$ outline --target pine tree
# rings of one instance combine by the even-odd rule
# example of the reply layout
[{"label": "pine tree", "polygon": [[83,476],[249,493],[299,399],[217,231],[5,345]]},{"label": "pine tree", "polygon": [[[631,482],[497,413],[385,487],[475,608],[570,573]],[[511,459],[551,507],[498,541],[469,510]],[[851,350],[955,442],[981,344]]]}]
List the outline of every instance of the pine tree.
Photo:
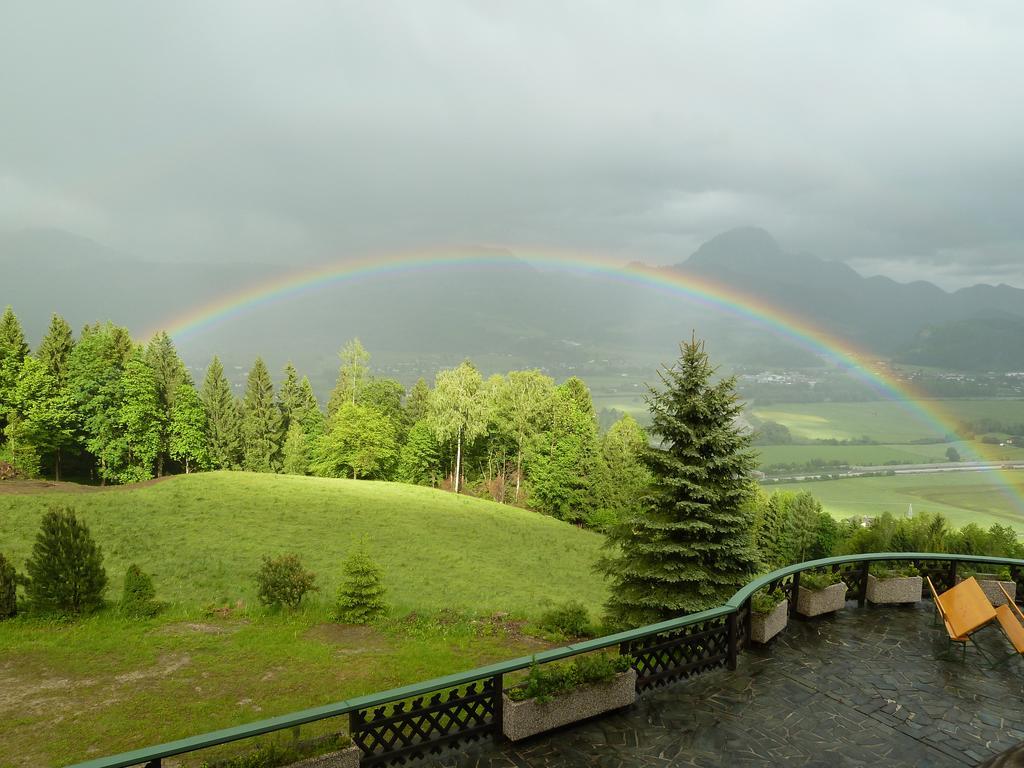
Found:
[{"label": "pine tree", "polygon": [[7,306],[0,320],[0,431],[6,426],[8,418],[7,414],[22,365],[29,352],[21,326],[11,306]]},{"label": "pine tree", "polygon": [[326,426],[325,418],[308,377],[304,376],[300,384],[294,417],[301,425],[308,439],[314,441],[324,434]]},{"label": "pine tree", "polygon": [[17,612],[17,574],[13,565],[0,552],[0,620],[15,616]]},{"label": "pine tree", "polygon": [[385,591],[382,581],[382,569],[370,559],[363,548],[359,546],[346,560],[343,567],[343,580],[338,590],[335,607],[335,619],[341,622],[355,624],[367,624],[387,613],[387,605],[384,599]]},{"label": "pine tree", "polygon": [[133,563],[128,568],[125,574],[122,594],[119,609],[125,615],[137,617],[151,617],[160,611],[161,606],[155,599],[155,589],[152,578],[137,565]]},{"label": "pine tree", "polygon": [[265,363],[258,357],[248,375],[247,387],[243,402],[242,436],[243,440],[243,469],[255,472],[275,472],[279,467],[279,458],[281,434],[280,430],[281,416],[275,400],[274,387]]},{"label": "pine tree", "polygon": [[52,507],[43,517],[26,569],[29,579],[26,588],[26,596],[35,608],[44,612],[58,612],[76,614],[92,612],[102,606],[102,595],[107,583],[107,577],[102,562],[102,553],[93,540],[86,524],[78,519],[72,507]]},{"label": "pine tree", "polygon": [[357,337],[346,343],[339,353],[340,365],[336,385],[330,396],[328,403],[328,417],[332,416],[343,403],[358,404],[362,390],[369,378],[369,365],[370,355]]},{"label": "pine tree", "polygon": [[183,465],[187,474],[196,469],[206,469],[210,464],[210,454],[207,433],[207,418],[201,399],[191,383],[182,382],[179,386],[171,409],[169,431],[169,456]]},{"label": "pine tree", "polygon": [[49,329],[43,338],[36,356],[46,365],[48,371],[62,388],[66,384],[68,363],[74,344],[72,329],[61,315],[54,313],[51,318]]},{"label": "pine tree", "polygon": [[783,556],[787,564],[802,562],[813,558],[819,535],[820,521],[823,510],[821,505],[807,490],[790,496],[781,533]]},{"label": "pine tree", "polygon": [[644,459],[654,478],[642,512],[611,529],[606,545],[611,551],[597,566],[612,582],[611,597],[606,605],[610,622],[619,626],[638,626],[715,607],[725,602],[758,569],[757,555],[752,539],[753,514],[748,502],[754,490],[750,477],[757,463],[749,435],[735,423],[743,408],[735,392],[735,378],[713,382],[714,372],[702,341],[694,340],[680,345],[680,360],[658,372],[665,389],[651,389],[647,399],[652,415],[652,433],[661,440],[659,448],[647,451]]},{"label": "pine tree", "polygon": [[424,378],[420,377],[407,395],[404,408],[406,416],[406,422],[410,425],[414,425],[429,416],[431,392],[429,387]]},{"label": "pine tree", "polygon": [[231,386],[226,377],[220,359],[215,356],[208,367],[202,386],[200,396],[206,415],[207,440],[210,462],[215,469],[233,469],[241,464],[241,430],[238,407]]},{"label": "pine tree", "polygon": [[590,517],[591,524],[604,530],[640,512],[640,500],[646,493],[652,476],[641,459],[648,446],[648,439],[645,431],[631,416],[625,415],[610,427],[601,440],[593,493],[596,512]]},{"label": "pine tree", "polygon": [[286,435],[289,430],[295,413],[299,408],[301,394],[298,374],[292,363],[288,361],[284,370],[285,375],[277,395],[277,401],[281,416],[281,432]]},{"label": "pine tree", "polygon": [[153,371],[161,414],[159,440],[159,449],[157,461],[157,476],[163,476],[166,461],[170,456],[170,435],[171,415],[179,388],[184,383],[191,384],[191,378],[179,356],[171,339],[166,332],[160,331],[154,335],[145,351],[145,361]]},{"label": "pine tree", "polygon": [[440,447],[433,429],[425,418],[415,423],[409,431],[406,442],[401,446],[397,477],[398,481],[410,484],[436,486],[440,474]]},{"label": "pine tree", "polygon": [[[61,315],[54,313],[51,318],[50,326],[39,347],[37,355],[44,365],[49,375],[56,384],[55,395],[64,400],[70,408],[70,399],[67,387],[68,381],[68,368],[71,354],[74,348],[74,340],[71,327]],[[67,418],[52,446],[54,477],[59,482],[65,452],[75,446],[73,413],[68,413]]]},{"label": "pine tree", "polygon": [[532,497],[531,502],[537,509],[567,521],[588,521],[593,505],[592,488],[596,473],[598,444],[596,416],[589,391],[583,381],[572,376],[554,391],[550,432],[539,436],[538,448],[530,464]]}]

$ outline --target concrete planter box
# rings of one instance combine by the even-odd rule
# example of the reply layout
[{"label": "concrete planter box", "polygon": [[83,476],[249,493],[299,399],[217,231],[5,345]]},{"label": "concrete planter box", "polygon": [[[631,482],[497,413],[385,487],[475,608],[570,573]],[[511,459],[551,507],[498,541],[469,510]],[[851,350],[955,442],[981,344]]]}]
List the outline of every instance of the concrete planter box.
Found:
[{"label": "concrete planter box", "polygon": [[778,634],[786,627],[788,620],[788,601],[782,599],[771,612],[767,613],[752,612],[750,617],[751,625],[751,638],[754,642],[762,644],[766,643]]},{"label": "concrete planter box", "polygon": [[921,599],[924,579],[920,576],[898,576],[883,578],[878,578],[869,573],[867,585],[866,597],[869,602],[876,604],[894,604],[915,603]]},{"label": "concrete planter box", "polygon": [[[1007,591],[1012,598],[1016,599],[1016,592],[1017,586],[1015,582],[1011,581],[1003,581],[999,579],[994,575],[976,574],[974,577],[977,581],[989,599],[993,606],[998,606],[1006,603],[1006,599],[1001,590],[1000,585]],[[964,580],[963,578],[958,578],[958,583]]]},{"label": "concrete planter box", "polygon": [[344,749],[314,757],[292,764],[287,768],[359,768],[362,751],[355,745]]},{"label": "concrete planter box", "polygon": [[515,702],[503,693],[503,733],[510,740],[517,741],[565,725],[616,709],[633,704],[636,698],[636,671],[631,669],[605,682],[582,687],[545,703],[538,703],[533,699]]},{"label": "concrete planter box", "polygon": [[797,607],[797,612],[807,617],[811,617],[837,611],[845,607],[847,587],[845,583],[838,583],[821,590],[810,590],[800,585],[798,594]]}]

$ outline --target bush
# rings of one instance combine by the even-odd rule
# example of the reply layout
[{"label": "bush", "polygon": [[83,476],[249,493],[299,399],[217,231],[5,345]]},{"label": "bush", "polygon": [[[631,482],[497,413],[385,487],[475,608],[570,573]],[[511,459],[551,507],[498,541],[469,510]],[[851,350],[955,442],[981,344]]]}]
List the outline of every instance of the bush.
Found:
[{"label": "bush", "polygon": [[581,637],[590,634],[590,618],[587,609],[579,601],[570,601],[544,613],[537,624],[543,630],[569,637]]},{"label": "bush", "polygon": [[26,569],[29,579],[26,585],[26,594],[33,608],[40,611],[73,614],[89,613],[101,607],[107,582],[101,550],[94,542],[87,526],[77,518],[73,508],[56,506],[44,515]]},{"label": "bush", "polygon": [[822,590],[833,585],[843,582],[841,578],[837,573],[818,573],[810,571],[800,573],[800,586],[806,589],[814,591]]},{"label": "bush", "polygon": [[140,569],[138,565],[132,563],[126,571],[120,607],[121,612],[130,616],[149,617],[156,615],[162,607],[155,599],[155,589],[151,577]]},{"label": "bush", "polygon": [[335,607],[335,619],[344,623],[365,624],[383,616],[387,611],[387,606],[384,600],[385,589],[382,582],[382,569],[372,561],[362,548],[357,548],[345,562],[343,580],[338,590]]},{"label": "bush", "polygon": [[508,690],[509,697],[515,701],[534,699],[539,703],[544,703],[584,685],[604,682],[631,668],[633,657],[625,655],[611,656],[604,653],[594,655],[577,657],[571,664],[549,664],[542,666],[535,664],[531,666],[529,674],[524,682]]},{"label": "bush", "polygon": [[879,579],[883,579],[905,577],[911,577],[920,575],[919,571],[912,563],[906,562],[873,562],[869,567],[869,573]]},{"label": "bush", "polygon": [[12,564],[0,552],[0,620],[12,617],[17,613],[17,599],[16,595],[17,581],[17,574]]},{"label": "bush", "polygon": [[771,613],[777,606],[781,602],[785,600],[785,596],[779,591],[770,594],[765,591],[759,591],[752,596],[751,603],[753,613],[766,614]]},{"label": "bush", "polygon": [[315,574],[305,571],[298,556],[294,554],[286,554],[272,559],[264,555],[261,568],[256,575],[259,601],[265,605],[274,607],[282,605],[291,608],[297,607],[307,592],[318,591]]}]

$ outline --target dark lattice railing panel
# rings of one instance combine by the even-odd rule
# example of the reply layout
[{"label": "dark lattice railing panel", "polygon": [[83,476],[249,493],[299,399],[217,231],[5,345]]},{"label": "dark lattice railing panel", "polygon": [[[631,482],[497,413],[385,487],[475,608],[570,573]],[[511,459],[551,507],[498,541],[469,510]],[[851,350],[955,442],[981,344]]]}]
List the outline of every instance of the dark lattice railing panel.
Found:
[{"label": "dark lattice railing panel", "polygon": [[445,749],[489,735],[500,735],[501,677],[482,680],[432,696],[350,713],[350,735],[354,744],[363,752],[361,766],[400,765],[410,760],[438,754]]},{"label": "dark lattice railing panel", "polygon": [[634,667],[638,674],[637,690],[668,684],[725,665],[728,656],[729,634],[726,618],[720,618],[703,622],[674,631],[655,635],[626,643],[624,650],[634,658]]},{"label": "dark lattice railing panel", "polygon": [[737,620],[738,650],[745,650],[748,646],[748,639],[750,631],[751,612],[752,610],[751,601],[748,599],[739,609]]},{"label": "dark lattice railing panel", "polygon": [[[955,586],[955,579],[952,561],[944,560],[916,560],[912,562],[923,577],[930,577],[935,587],[937,592],[941,593]],[[923,582],[922,587],[922,597],[930,597],[927,584]]]},{"label": "dark lattice railing panel", "polygon": [[1021,605],[1024,605],[1024,568],[1012,566],[1010,568],[1011,579],[1016,585],[1016,589],[1015,602]]},{"label": "dark lattice railing panel", "polygon": [[839,565],[832,566],[832,572],[840,578],[846,585],[848,589],[848,599],[859,595],[863,588],[864,572],[860,563],[853,564]]}]

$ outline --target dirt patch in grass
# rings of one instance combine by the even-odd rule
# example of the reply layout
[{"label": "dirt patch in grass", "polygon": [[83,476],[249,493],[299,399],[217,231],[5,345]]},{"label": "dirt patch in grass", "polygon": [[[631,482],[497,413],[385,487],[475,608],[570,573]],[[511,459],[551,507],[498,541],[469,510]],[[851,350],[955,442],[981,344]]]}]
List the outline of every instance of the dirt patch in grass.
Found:
[{"label": "dirt patch in grass", "polygon": [[377,630],[369,626],[326,623],[312,627],[304,633],[303,637],[332,645],[347,653],[355,653],[373,651],[384,651],[391,650],[392,646],[388,639]]},{"label": "dirt patch in grass", "polygon": [[142,482],[124,485],[113,485],[105,486],[89,485],[71,482],[43,480],[8,480],[0,481],[0,494],[33,494],[53,492],[70,493],[85,493],[119,491],[138,489],[154,485],[169,480],[172,476],[168,475],[163,477],[155,478]]},{"label": "dirt patch in grass", "polygon": [[184,636],[197,634],[216,635],[224,635],[233,634],[243,628],[249,622],[243,621],[231,622],[233,623],[219,624],[200,622],[179,622],[165,625],[155,630],[153,634],[169,636]]}]

